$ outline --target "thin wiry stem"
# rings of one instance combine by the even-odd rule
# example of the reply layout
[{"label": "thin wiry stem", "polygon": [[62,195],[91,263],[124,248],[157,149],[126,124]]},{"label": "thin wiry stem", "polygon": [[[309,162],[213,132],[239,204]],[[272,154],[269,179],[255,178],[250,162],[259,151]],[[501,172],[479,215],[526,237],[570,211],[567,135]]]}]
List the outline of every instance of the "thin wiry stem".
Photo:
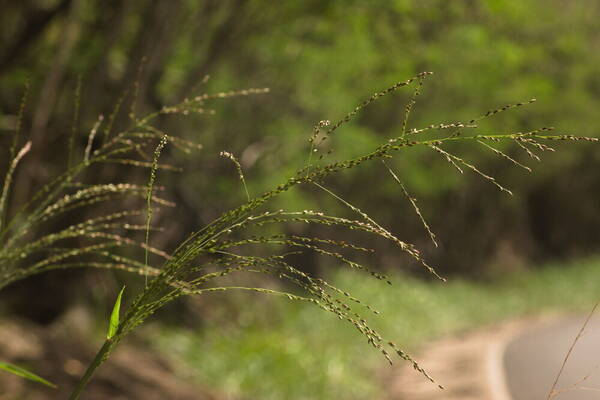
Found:
[{"label": "thin wiry stem", "polygon": [[519,162],[511,157],[505,153],[489,145],[483,141],[482,140],[478,140],[476,141],[492,151],[496,154],[508,160],[517,166],[524,169],[529,172],[533,172],[531,168]]},{"label": "thin wiry stem", "polygon": [[240,180],[243,186],[246,195],[247,201],[250,201],[250,195],[248,191],[246,183],[241,165],[235,156],[231,153],[226,151],[223,151],[219,153],[221,157],[228,159],[233,162],[235,166]]},{"label": "thin wiry stem", "polygon": [[436,240],[436,236],[433,232],[423,216],[417,204],[416,203],[416,199],[411,196],[410,195],[403,184],[398,177],[394,172],[385,162],[383,159],[382,162],[385,166],[394,179],[400,186],[404,194],[410,202],[413,208],[420,220],[425,229],[429,235],[431,240],[436,247],[438,247],[438,244]]},{"label": "thin wiry stem", "polygon": [[597,308],[600,303],[600,301],[595,303],[595,304],[587,316],[584,322],[570,346],[568,351],[563,361],[551,388],[548,394],[546,399],[549,400],[557,395],[556,391],[556,387],[569,359],[574,348],[586,329],[588,324],[595,312]]}]

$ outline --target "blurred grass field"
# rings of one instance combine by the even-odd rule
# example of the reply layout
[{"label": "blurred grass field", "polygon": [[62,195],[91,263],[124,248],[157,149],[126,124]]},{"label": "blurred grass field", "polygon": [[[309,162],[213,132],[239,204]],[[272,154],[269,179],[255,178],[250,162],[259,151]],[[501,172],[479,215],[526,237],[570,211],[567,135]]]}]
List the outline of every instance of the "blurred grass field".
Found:
[{"label": "blurred grass field", "polygon": [[[384,390],[376,372],[387,367],[387,361],[375,350],[369,346],[355,328],[312,306],[273,298],[267,300],[253,295],[239,295],[237,299],[236,323],[223,328],[208,322],[201,331],[161,326],[161,334],[156,336],[155,347],[182,365],[181,374],[187,379],[193,380],[234,398],[280,399],[355,399],[376,398]],[[392,276],[394,284],[390,286],[361,274],[343,270],[332,276],[332,283],[349,291],[381,312],[370,319],[374,327],[405,349],[412,352],[436,337],[480,327],[507,319],[551,311],[576,312],[587,310],[600,297],[600,259],[594,258],[562,264],[555,263],[528,271],[515,272],[486,282],[477,282],[454,278],[445,283],[423,281],[397,273]]]}]

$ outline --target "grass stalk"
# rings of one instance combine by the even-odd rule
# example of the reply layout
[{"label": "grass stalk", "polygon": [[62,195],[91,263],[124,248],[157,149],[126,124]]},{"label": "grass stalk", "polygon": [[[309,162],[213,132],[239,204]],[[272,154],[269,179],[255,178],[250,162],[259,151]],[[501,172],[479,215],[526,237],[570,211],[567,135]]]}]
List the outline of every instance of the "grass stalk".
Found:
[{"label": "grass stalk", "polygon": [[111,348],[113,344],[112,340],[108,339],[104,343],[98,352],[80,380],[69,397],[69,400],[75,400],[79,399],[84,390],[90,381],[95,372],[100,365],[108,358]]}]

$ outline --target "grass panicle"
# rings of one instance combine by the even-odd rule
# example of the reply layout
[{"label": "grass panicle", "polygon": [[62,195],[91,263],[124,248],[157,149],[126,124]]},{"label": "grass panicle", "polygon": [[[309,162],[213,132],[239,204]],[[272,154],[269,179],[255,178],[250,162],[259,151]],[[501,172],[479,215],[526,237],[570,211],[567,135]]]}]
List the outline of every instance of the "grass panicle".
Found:
[{"label": "grass panicle", "polygon": [[[168,140],[168,136],[164,135],[156,148],[154,152],[153,164],[150,173],[150,178],[147,186],[146,199],[147,202],[146,207],[146,215],[145,238],[145,257],[144,266],[148,268],[149,252],[150,227],[153,213],[153,209],[152,202],[153,198],[154,184],[156,180],[156,173],[159,165],[158,161],[162,151]],[[146,285],[147,283],[147,276],[146,278]]]},{"label": "grass panicle", "polygon": [[[524,164],[488,143],[514,143],[531,158],[538,159],[534,152],[553,152],[552,141],[595,141],[599,139],[552,132],[549,128],[513,133],[481,132],[477,122],[505,111],[530,104],[535,100],[507,105],[487,112],[469,121],[432,124],[425,127],[408,128],[409,119],[429,72],[424,72],[373,94],[336,122],[324,120],[316,125],[311,133],[308,161],[286,180],[257,196],[250,196],[240,162],[229,152],[220,152],[221,156],[233,162],[246,194],[246,200],[191,234],[170,254],[149,245],[152,215],[155,209],[170,203],[154,195],[157,173],[162,170],[177,170],[176,166],[158,163],[161,152],[168,142],[185,151],[196,150],[202,146],[166,134],[152,125],[157,117],[168,114],[213,113],[206,103],[213,100],[268,93],[268,89],[249,89],[196,96],[141,117],[136,116],[136,102],[140,78],[136,80],[130,112],[131,126],[119,133],[111,134],[113,120],[121,105],[120,99],[104,130],[104,137],[93,150],[94,138],[100,126],[101,119],[92,127],[82,161],[74,164],[64,173],[38,191],[28,203],[15,212],[8,224],[0,232],[0,287],[28,275],[61,268],[91,267],[129,271],[145,277],[146,283],[119,318],[113,316],[109,336],[86,371],[70,398],[77,400],[99,366],[106,361],[119,342],[161,308],[182,296],[231,291],[247,291],[284,297],[290,300],[310,303],[348,323],[391,363],[393,355],[411,363],[415,369],[433,382],[433,378],[406,352],[374,329],[362,313],[377,314],[376,310],[350,293],[304,271],[302,266],[295,265],[293,255],[308,252],[390,283],[386,276],[355,260],[355,252],[368,253],[373,251],[358,244],[322,237],[309,237],[298,235],[272,234],[274,228],[290,224],[318,225],[351,232],[363,232],[391,242],[405,255],[438,279],[445,281],[426,260],[415,245],[403,240],[376,221],[368,214],[329,188],[328,180],[338,174],[353,170],[373,161],[382,161],[394,180],[400,185],[401,196],[406,196],[432,242],[437,246],[437,239],[417,204],[402,182],[402,177],[388,166],[397,155],[417,147],[440,154],[458,171],[470,170],[502,191],[513,193],[473,163],[449,151],[447,145],[460,142],[482,147],[514,165],[529,170]],[[349,159],[330,161],[321,156],[314,161],[313,155],[324,141],[377,100],[413,83],[417,84],[405,107],[400,132],[369,151]],[[115,211],[99,217],[88,218],[65,229],[30,239],[42,223],[72,210],[111,201],[126,196],[142,197],[146,200],[144,225],[129,219],[144,214],[144,209]],[[355,219],[330,214],[325,210],[272,210],[271,203],[276,197],[302,186],[333,198],[353,214]],[[146,187],[127,183],[82,185],[77,179],[84,170],[104,163],[149,168],[150,177]],[[285,283],[275,287],[257,287],[238,282],[247,273],[265,275]],[[125,246],[144,249],[144,262],[120,255],[117,250]],[[66,247],[61,243],[75,239],[87,239],[84,246]],[[145,231],[145,240],[141,242],[130,238],[127,232]],[[20,159],[19,153],[14,157],[7,177],[11,176]],[[149,253],[156,254],[163,264],[151,265]],[[6,203],[5,189],[0,207]]]},{"label": "grass panicle", "polygon": [[[143,275],[156,272],[150,265],[118,256],[121,247],[131,247],[143,249],[146,254],[151,253],[166,259],[168,254],[149,245],[148,238],[141,242],[130,238],[132,232],[145,231],[147,236],[152,229],[148,216],[158,208],[173,206],[173,203],[156,195],[147,193],[164,189],[153,185],[158,170],[181,170],[169,164],[159,164],[156,155],[157,146],[164,146],[168,141],[176,148],[187,153],[203,148],[200,144],[165,134],[150,124],[157,113],[131,121],[130,125],[122,131],[112,134],[113,123],[126,95],[121,96],[109,118],[101,140],[96,140],[104,118],[101,114],[90,131],[81,161],[76,161],[73,154],[66,170],[32,194],[27,201],[14,210],[10,210],[10,192],[14,174],[24,156],[35,144],[28,142],[17,152],[16,148],[20,135],[28,91],[26,90],[21,103],[18,121],[9,150],[10,162],[4,179],[0,201],[0,289],[28,276],[56,269],[86,267],[111,268],[130,271]],[[78,180],[88,170],[100,167],[108,162],[123,167],[132,166],[150,169],[152,178],[146,186],[123,182],[96,184],[84,184]],[[78,215],[86,216],[86,211],[104,204],[116,206],[127,196],[146,200],[146,225],[135,222],[144,214],[139,210],[122,209],[110,211],[99,217],[83,219],[62,230],[48,231],[49,224],[67,214],[78,211]],[[195,106],[215,99],[264,93],[263,89],[202,95]],[[79,95],[81,88],[77,85],[72,134],[68,139],[68,147],[73,144],[79,112]],[[189,105],[188,100],[171,107],[180,111]],[[155,150],[155,158],[149,156]],[[87,245],[78,244],[83,240]],[[37,232],[47,232],[41,236]]]},{"label": "grass panicle", "polygon": [[[365,271],[378,279],[389,281],[386,277],[356,262],[343,251],[370,251],[358,245],[323,238],[281,234],[262,236],[249,233],[262,227],[295,223],[324,225],[342,229],[367,232],[393,242],[405,253],[432,274],[443,280],[425,260],[415,246],[400,239],[376,222],[366,213],[326,187],[324,181],[332,175],[356,168],[369,161],[392,159],[400,151],[407,151],[414,147],[428,148],[444,156],[448,162],[462,173],[464,166],[507,193],[512,193],[475,165],[443,148],[445,144],[458,141],[471,142],[480,145],[521,168],[529,169],[514,158],[485,142],[516,142],[523,148],[533,147],[542,151],[552,151],[543,141],[570,140],[596,141],[596,138],[582,138],[569,135],[547,135],[545,128],[525,133],[461,134],[460,129],[476,130],[478,121],[508,110],[529,104],[533,101],[512,104],[491,110],[467,123],[434,124],[424,128],[407,128],[408,118],[422,89],[423,79],[431,73],[423,73],[374,94],[337,122],[322,121],[315,126],[310,138],[309,158],[306,164],[285,181],[259,196],[251,198],[247,192],[247,202],[226,212],[184,240],[152,277],[145,289],[133,300],[110,344],[104,346],[98,354],[107,356],[116,344],[159,309],[175,299],[185,295],[240,290],[282,296],[292,300],[309,302],[353,325],[360,334],[391,363],[391,353],[412,363],[415,369],[432,381],[432,377],[409,355],[395,344],[383,338],[353,306],[366,304],[349,293],[307,273],[289,261],[287,257],[298,252],[311,252],[352,268]],[[322,157],[313,164],[312,155],[321,143],[373,102],[416,81],[417,86],[406,107],[400,135],[385,142],[371,151],[354,158],[325,164]],[[297,211],[265,209],[272,199],[300,185],[315,187],[336,199],[359,217],[355,220],[311,210]],[[278,289],[230,284],[230,279],[240,272],[266,274],[282,280],[305,294],[301,295]],[[403,195],[407,197],[433,243],[437,245],[436,237],[425,220],[413,197],[409,195],[399,176],[386,165],[394,180],[400,184]],[[193,110],[210,97],[201,96],[185,101],[179,107],[163,108],[162,113],[185,113]],[[225,152],[220,154],[235,163],[241,181],[246,187],[241,167],[233,155]],[[448,132],[445,136],[409,140],[415,135],[438,134]],[[299,249],[291,253],[276,253],[273,246]],[[246,92],[227,92],[215,97],[221,98]],[[229,277],[225,284],[218,284],[223,277]],[[90,376],[96,366],[92,366],[85,376]],[[216,260],[211,257],[214,253],[221,256]],[[366,305],[366,310],[376,312],[370,306]]]}]

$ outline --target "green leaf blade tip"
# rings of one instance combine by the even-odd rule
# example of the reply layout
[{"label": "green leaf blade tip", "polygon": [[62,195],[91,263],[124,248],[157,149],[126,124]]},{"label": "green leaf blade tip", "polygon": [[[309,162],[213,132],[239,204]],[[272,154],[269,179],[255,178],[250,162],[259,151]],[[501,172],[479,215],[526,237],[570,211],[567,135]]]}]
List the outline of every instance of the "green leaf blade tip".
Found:
[{"label": "green leaf blade tip", "polygon": [[8,363],[0,362],[0,369],[18,376],[27,379],[50,387],[55,389],[59,387],[51,382],[37,375],[18,366]]},{"label": "green leaf blade tip", "polygon": [[110,317],[109,326],[107,334],[107,340],[111,340],[115,335],[119,326],[120,310],[122,296],[126,287],[124,285],[119,293],[116,300]]}]

